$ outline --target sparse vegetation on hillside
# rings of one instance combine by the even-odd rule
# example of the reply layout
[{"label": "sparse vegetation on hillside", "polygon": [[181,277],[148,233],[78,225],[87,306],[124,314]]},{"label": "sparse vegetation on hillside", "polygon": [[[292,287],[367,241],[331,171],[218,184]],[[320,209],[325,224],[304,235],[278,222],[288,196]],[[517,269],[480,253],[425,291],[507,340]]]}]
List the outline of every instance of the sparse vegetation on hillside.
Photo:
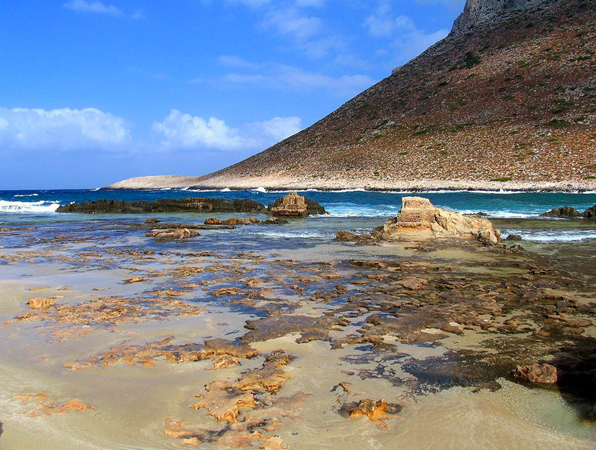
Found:
[{"label": "sparse vegetation on hillside", "polygon": [[498,15],[492,20],[471,26],[454,33],[314,125],[265,151],[231,167],[199,179],[196,185],[213,186],[215,182],[227,187],[232,179],[251,178],[259,186],[259,179],[309,180],[305,185],[313,186],[312,179],[386,186],[402,181],[422,184],[424,180],[461,181],[535,182],[558,180],[573,182],[589,180],[596,174],[586,163],[593,164],[596,146],[596,0],[545,0],[538,8]]}]

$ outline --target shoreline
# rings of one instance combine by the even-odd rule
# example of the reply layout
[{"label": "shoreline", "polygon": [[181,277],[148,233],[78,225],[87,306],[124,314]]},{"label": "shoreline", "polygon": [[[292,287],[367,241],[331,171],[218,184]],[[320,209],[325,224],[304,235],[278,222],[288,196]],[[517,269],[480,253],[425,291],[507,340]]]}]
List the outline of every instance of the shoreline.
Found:
[{"label": "shoreline", "polygon": [[596,192],[596,182],[565,181],[553,182],[541,182],[459,181],[432,180],[404,181],[384,183],[368,180],[349,181],[340,183],[335,181],[324,183],[282,178],[276,178],[256,177],[248,179],[242,179],[221,177],[211,182],[199,183],[200,177],[170,176],[149,176],[128,179],[100,188],[100,190],[164,190],[168,189],[191,190],[218,190],[227,189],[233,191],[263,189],[267,191],[273,191],[316,190],[324,192],[352,191],[412,193],[450,191],[457,192],[498,192],[531,193],[545,192],[558,193],[591,193]]}]

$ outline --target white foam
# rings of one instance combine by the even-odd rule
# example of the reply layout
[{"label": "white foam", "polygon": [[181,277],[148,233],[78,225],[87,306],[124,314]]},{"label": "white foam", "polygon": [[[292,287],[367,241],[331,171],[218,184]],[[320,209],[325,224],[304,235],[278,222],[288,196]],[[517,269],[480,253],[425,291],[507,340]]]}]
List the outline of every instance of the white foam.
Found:
[{"label": "white foam", "polygon": [[258,187],[252,190],[254,192],[267,193],[267,190],[263,187]]},{"label": "white foam", "polygon": [[320,216],[318,217],[327,217],[348,218],[352,217],[357,218],[371,218],[395,216],[400,209],[400,205],[389,206],[391,205],[381,205],[376,207],[372,207],[363,205],[356,205],[342,204],[344,205],[330,206],[328,209],[329,214]]},{"label": "white foam", "polygon": [[16,198],[31,197],[35,197],[39,195],[40,194],[34,193],[32,194],[17,194],[12,197]]},{"label": "white foam", "polygon": [[60,205],[60,203],[56,201],[20,202],[22,201],[8,201],[0,200],[0,213],[48,213],[55,212]]},{"label": "white foam", "polygon": [[567,230],[563,231],[553,230],[538,230],[534,231],[526,230],[507,230],[508,234],[517,234],[521,236],[523,240],[531,242],[542,242],[546,243],[565,242],[578,242],[591,239],[596,239],[596,230]]},{"label": "white foam", "polygon": [[269,238],[281,238],[286,239],[305,238],[309,239],[316,238],[324,238],[326,239],[335,237],[335,235],[330,233],[324,233],[312,231],[272,231],[254,231],[250,233],[254,235],[265,236]]}]

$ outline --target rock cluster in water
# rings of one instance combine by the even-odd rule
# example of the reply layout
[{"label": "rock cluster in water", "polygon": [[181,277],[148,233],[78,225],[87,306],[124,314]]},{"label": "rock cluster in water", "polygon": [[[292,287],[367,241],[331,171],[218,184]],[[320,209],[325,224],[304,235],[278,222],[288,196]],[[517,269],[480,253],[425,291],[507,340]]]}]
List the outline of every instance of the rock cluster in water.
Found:
[{"label": "rock cluster in water", "polygon": [[159,199],[151,202],[143,201],[107,200],[103,199],[78,203],[74,202],[67,205],[61,205],[56,212],[65,213],[106,214],[137,213],[161,213],[184,212],[194,212],[198,213],[211,212],[257,213],[264,214],[268,213],[274,216],[305,217],[314,214],[327,214],[326,210],[317,202],[293,192],[283,197],[278,199],[267,208],[261,203],[247,199],[230,200],[218,198],[194,198],[172,199]]},{"label": "rock cluster in water", "polygon": [[326,214],[326,211],[318,202],[308,199],[293,192],[281,198],[277,199],[276,201],[268,206],[269,213],[275,216],[282,216],[305,217],[315,214]]},{"label": "rock cluster in water", "polygon": [[568,218],[571,219],[580,218],[584,218],[592,220],[596,220],[596,204],[581,213],[574,207],[566,206],[552,209],[540,215],[543,217]]},{"label": "rock cluster in water", "polygon": [[381,227],[375,229],[371,235],[359,235],[344,231],[339,231],[336,238],[341,241],[352,241],[362,243],[369,243],[376,240],[393,240],[408,236],[419,238],[451,237],[475,239],[485,244],[494,245],[498,244],[500,240],[500,230],[495,230],[491,222],[487,219],[465,216],[455,212],[435,207],[428,199],[419,197],[403,197],[401,210],[397,216],[389,220]]},{"label": "rock cluster in water", "polygon": [[231,200],[215,198],[184,198],[182,199],[159,199],[152,202],[142,201],[104,200],[100,200],[77,203],[74,202],[68,205],[60,206],[56,211],[63,213],[84,213],[88,214],[103,213],[159,213],[182,212],[232,212],[255,213],[265,213],[266,209],[263,204],[252,200]]}]

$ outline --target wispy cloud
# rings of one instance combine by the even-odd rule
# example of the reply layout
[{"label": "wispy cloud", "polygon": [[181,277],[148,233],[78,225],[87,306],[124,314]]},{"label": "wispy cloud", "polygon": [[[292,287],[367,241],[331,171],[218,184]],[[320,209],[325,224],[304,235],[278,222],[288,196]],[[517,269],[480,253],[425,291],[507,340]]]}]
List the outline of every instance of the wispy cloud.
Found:
[{"label": "wispy cloud", "polygon": [[136,10],[130,17],[131,19],[136,20],[146,19],[146,17],[145,13],[141,10]]},{"label": "wispy cloud", "polygon": [[338,34],[334,33],[328,29],[324,20],[316,15],[308,13],[305,9],[297,6],[284,6],[270,9],[266,14],[262,22],[263,29],[272,30],[277,34],[284,37],[290,41],[295,48],[303,52],[309,57],[318,59],[326,56],[333,51],[337,52],[345,50],[346,44],[344,38]]},{"label": "wispy cloud", "polygon": [[374,80],[366,75],[359,74],[336,76],[332,76],[318,73],[310,72],[300,68],[287,65],[270,62],[260,64],[247,61],[239,57],[231,56],[223,56],[218,59],[221,65],[244,70],[226,74],[220,81],[238,85],[250,85],[270,89],[292,90],[300,92],[322,90],[341,97],[354,95],[373,84]]},{"label": "wispy cloud", "polygon": [[99,1],[94,1],[90,2],[85,0],[72,0],[62,5],[64,7],[78,12],[109,15],[117,17],[123,17],[125,16],[124,12],[120,9],[113,5],[107,5]]},{"label": "wispy cloud", "polygon": [[[372,36],[379,38],[386,38],[391,40],[390,45],[399,51],[394,57],[400,62],[404,62],[416,56],[430,46],[445,37],[450,31],[446,29],[441,29],[431,32],[427,32],[416,25],[411,17],[403,15],[394,16],[390,0],[379,0],[376,11],[365,19],[364,25]],[[418,0],[421,1],[436,1],[434,0]]]},{"label": "wispy cloud", "polygon": [[416,0],[417,3],[424,4],[434,4],[443,5],[456,10],[463,10],[466,0]]},{"label": "wispy cloud", "polygon": [[0,107],[0,148],[7,150],[18,150],[27,151],[31,150],[52,151],[121,150],[123,146],[131,141],[130,132],[125,120],[94,108],[76,109],[67,108],[50,110],[20,108],[8,109]]},{"label": "wispy cloud", "polygon": [[222,120],[212,117],[207,119],[182,113],[174,108],[162,122],[155,122],[152,127],[153,131],[162,137],[161,143],[164,148],[171,149],[182,148],[199,150],[203,149],[236,151],[257,150],[266,148],[275,143],[300,131],[301,127],[301,119],[297,117],[282,118],[278,117],[266,121],[250,123],[238,128],[233,128],[229,126]]}]

